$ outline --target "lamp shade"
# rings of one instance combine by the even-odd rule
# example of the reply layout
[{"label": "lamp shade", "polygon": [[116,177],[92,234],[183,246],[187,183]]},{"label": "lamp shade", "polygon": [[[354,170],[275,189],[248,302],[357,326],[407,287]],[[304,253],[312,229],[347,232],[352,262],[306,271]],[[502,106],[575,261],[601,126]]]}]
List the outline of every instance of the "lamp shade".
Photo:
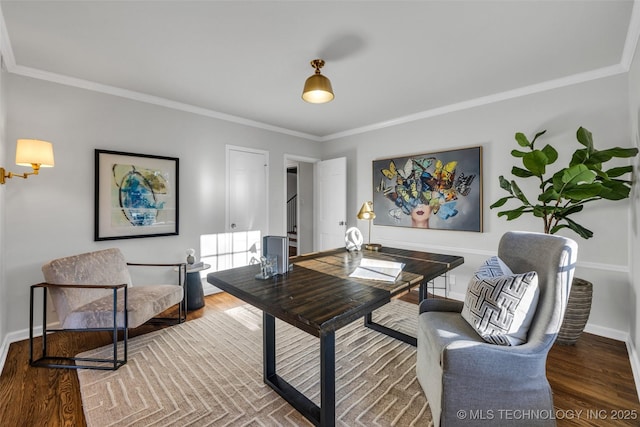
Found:
[{"label": "lamp shade", "polygon": [[326,77],[318,73],[311,76],[306,80],[302,96],[303,100],[310,103],[325,103],[334,99],[334,96],[330,80]]},{"label": "lamp shade", "polygon": [[311,103],[325,103],[334,99],[333,89],[330,80],[321,74],[320,70],[325,64],[324,60],[320,59],[314,59],[310,64],[315,70],[315,74],[311,76],[306,80],[303,91],[302,98],[305,101]]},{"label": "lamp shade", "polygon": [[373,202],[369,201],[364,203],[363,204],[360,210],[357,215],[357,218],[363,220],[373,220],[376,216],[373,210]]},{"label": "lamp shade", "polygon": [[16,154],[16,164],[22,166],[32,166],[32,164],[36,164],[42,167],[54,167],[54,158],[52,144],[46,141],[31,139],[20,139],[17,141]]}]

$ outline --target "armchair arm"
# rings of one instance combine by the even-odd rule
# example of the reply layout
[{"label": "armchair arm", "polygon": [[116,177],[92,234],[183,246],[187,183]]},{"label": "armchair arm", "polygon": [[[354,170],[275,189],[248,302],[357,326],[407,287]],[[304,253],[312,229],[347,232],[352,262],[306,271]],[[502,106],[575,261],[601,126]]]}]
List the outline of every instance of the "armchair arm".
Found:
[{"label": "armchair arm", "polygon": [[441,356],[444,371],[456,372],[457,375],[467,375],[472,377],[481,371],[485,376],[487,372],[493,372],[492,377],[497,381],[508,383],[512,381],[521,382],[522,377],[532,377],[544,376],[547,351],[544,350],[544,343],[540,341],[535,341],[517,346],[504,346],[487,343],[482,343],[470,341],[456,341],[443,348]]},{"label": "armchair arm", "polygon": [[137,263],[127,262],[128,267],[129,266],[144,266],[171,267],[178,267],[187,269],[186,268],[187,263]]},{"label": "armchair arm", "polygon": [[127,266],[153,267],[174,267],[178,274],[178,284],[184,288],[185,287],[187,263],[140,263],[126,262]]},{"label": "armchair arm", "polygon": [[419,310],[419,314],[426,312],[432,311],[449,312],[461,312],[463,307],[463,302],[454,300],[448,300],[429,298],[424,300],[420,303]]},{"label": "armchair arm", "polygon": [[71,288],[78,289],[76,288],[93,289],[116,289],[125,288],[128,284],[120,284],[112,285],[104,284],[100,285],[84,284],[57,284],[45,282],[42,282],[37,284],[31,285],[32,288]]}]

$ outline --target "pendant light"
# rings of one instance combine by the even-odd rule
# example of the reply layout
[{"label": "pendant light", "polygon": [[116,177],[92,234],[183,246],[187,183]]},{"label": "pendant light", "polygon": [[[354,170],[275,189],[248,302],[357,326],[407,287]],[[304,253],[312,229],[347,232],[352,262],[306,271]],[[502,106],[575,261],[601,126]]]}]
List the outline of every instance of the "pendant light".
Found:
[{"label": "pendant light", "polygon": [[311,66],[315,68],[315,74],[311,76],[306,80],[302,96],[303,100],[310,103],[325,103],[333,100],[334,96],[330,80],[326,76],[321,75],[320,70],[325,64],[324,60],[320,59],[311,60]]}]

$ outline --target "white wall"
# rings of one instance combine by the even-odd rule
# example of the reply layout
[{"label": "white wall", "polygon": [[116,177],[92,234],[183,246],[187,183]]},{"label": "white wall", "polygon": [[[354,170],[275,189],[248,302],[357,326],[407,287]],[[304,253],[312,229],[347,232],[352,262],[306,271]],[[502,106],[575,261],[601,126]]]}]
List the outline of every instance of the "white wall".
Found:
[{"label": "white wall", "polygon": [[313,251],[314,245],[314,223],[313,219],[314,205],[314,164],[305,162],[299,162],[298,165],[299,210],[300,223],[298,225],[298,254],[305,254]]},{"label": "white wall", "polygon": [[[7,282],[5,276],[5,255],[7,246],[5,244],[5,184],[0,187],[0,374],[2,369],[8,348],[7,333],[7,320],[10,303],[7,297]],[[0,166],[7,168],[11,166],[6,160],[5,154],[7,145],[6,132],[6,74],[3,68],[0,72]]]},{"label": "white wall", "polygon": [[[310,157],[320,157],[320,144],[285,135],[70,87],[8,74],[8,141],[23,137],[43,138],[54,143],[56,167],[42,171],[40,176],[5,186],[6,216],[5,247],[12,249],[5,254],[7,303],[6,311],[6,331],[23,334],[28,325],[29,285],[42,281],[41,264],[53,258],[114,246],[122,249],[128,261],[177,262],[184,260],[185,248],[198,247],[200,235],[225,231],[225,143],[270,151],[269,234],[285,234],[283,221],[285,192],[283,188],[284,153]],[[94,212],[94,152],[96,148],[176,157],[180,158],[180,236],[93,242]],[[14,155],[14,148],[8,147],[8,158]]]},{"label": "white wall", "polygon": [[[630,147],[627,87],[627,76],[621,75],[496,103],[344,138],[326,143],[324,158],[346,156],[348,160],[348,225],[368,226],[355,218],[361,203],[372,198],[372,160],[479,145],[483,147],[484,233],[428,230],[383,226],[373,226],[372,240],[385,245],[441,251],[465,256],[465,264],[453,271],[456,281],[452,288],[454,297],[462,297],[471,274],[486,257],[495,254],[501,234],[512,229],[542,231],[541,219],[523,218],[508,222],[489,209],[489,205],[506,194],[499,186],[498,175],[509,176],[515,160],[508,153],[517,146],[513,135],[519,131],[531,136],[540,130],[548,129],[545,140],[558,148],[561,160],[568,162],[571,152],[580,147],[575,138],[575,131],[582,125],[593,132],[596,148],[608,148],[615,145]],[[612,204],[594,203],[575,219],[595,232],[595,238],[584,240],[568,231],[563,233],[579,242],[579,265],[576,275],[594,282],[594,298],[589,327],[592,331],[622,338],[629,329],[630,306],[628,300],[630,286],[628,272],[628,236],[629,200]]]},{"label": "white wall", "polygon": [[[640,190],[638,177],[640,173],[640,159],[636,158],[634,164],[634,186],[632,190],[632,197],[630,226],[631,284],[628,300],[630,305],[630,354],[632,361],[632,366],[640,367],[640,317],[638,311],[640,303]],[[632,142],[636,147],[640,147],[640,43],[636,50],[629,74],[629,108],[631,136]],[[636,384],[640,384],[640,372],[634,370]]]}]

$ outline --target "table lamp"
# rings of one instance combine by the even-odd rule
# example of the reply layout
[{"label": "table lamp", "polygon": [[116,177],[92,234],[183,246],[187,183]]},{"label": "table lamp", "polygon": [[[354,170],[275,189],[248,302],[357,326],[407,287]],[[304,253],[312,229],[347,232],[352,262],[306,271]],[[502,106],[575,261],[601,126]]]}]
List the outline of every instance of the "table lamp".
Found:
[{"label": "table lamp", "polygon": [[366,250],[377,251],[381,249],[382,245],[373,243],[371,243],[371,225],[373,220],[376,216],[373,209],[373,205],[372,201],[366,201],[362,206],[360,210],[357,215],[357,218],[361,220],[368,220],[369,224],[368,243],[364,245]]}]

